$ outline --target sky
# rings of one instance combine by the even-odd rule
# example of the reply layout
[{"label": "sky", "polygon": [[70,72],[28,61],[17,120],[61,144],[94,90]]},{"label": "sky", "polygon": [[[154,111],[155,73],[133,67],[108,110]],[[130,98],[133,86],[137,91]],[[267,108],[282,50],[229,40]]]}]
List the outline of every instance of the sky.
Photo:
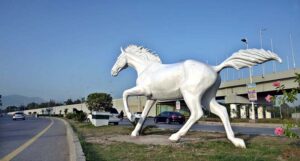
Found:
[{"label": "sky", "polygon": [[[120,53],[120,47],[124,48],[131,44],[140,45],[150,49],[160,56],[163,63],[174,63],[188,59],[193,59],[215,65],[220,63],[234,52],[246,47],[240,40],[247,37],[250,48],[261,48],[259,30],[265,29],[262,33],[263,48],[271,51],[271,38],[274,50],[283,60],[282,64],[276,63],[276,71],[283,71],[293,67],[291,50],[290,33],[292,37],[292,45],[295,57],[296,67],[300,68],[300,0],[254,0],[250,1],[228,0],[224,1],[212,0],[197,1],[193,0],[186,1],[180,0],[154,0],[150,1],[132,0],[100,0],[94,1],[72,0],[0,0],[0,94],[5,95],[17,94],[34,97],[40,97],[46,100],[52,99],[61,101],[70,98],[74,99],[84,97],[93,92],[108,92],[115,98],[120,98],[123,91],[134,86],[137,75],[133,68],[128,68],[120,73],[117,77],[112,77],[110,73],[112,67]],[[221,72],[222,80],[230,80],[248,76],[248,69],[237,72],[233,69]],[[261,65],[254,67],[254,75],[262,75]],[[272,62],[265,64],[267,74],[273,71]]]}]

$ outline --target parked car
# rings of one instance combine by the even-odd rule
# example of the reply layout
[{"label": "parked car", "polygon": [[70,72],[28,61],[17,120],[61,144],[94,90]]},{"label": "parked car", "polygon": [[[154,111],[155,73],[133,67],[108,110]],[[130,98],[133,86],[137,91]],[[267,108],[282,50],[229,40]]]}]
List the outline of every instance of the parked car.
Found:
[{"label": "parked car", "polygon": [[118,109],[112,108],[111,107],[109,111],[110,113],[111,114],[109,118],[109,123],[113,123],[114,125],[118,125],[120,120],[118,111],[116,110]]},{"label": "parked car", "polygon": [[137,123],[141,117],[142,112],[134,112],[135,123]]},{"label": "parked car", "polygon": [[165,112],[160,113],[159,115],[154,118],[154,122],[156,123],[160,122],[164,122],[168,124],[172,123],[173,122],[178,122],[179,124],[183,124],[185,121],[185,116],[178,112],[165,111]]},{"label": "parked car", "polygon": [[140,119],[141,117],[142,112],[135,112],[134,115],[135,118]]},{"label": "parked car", "polygon": [[15,120],[19,119],[24,120],[25,120],[25,114],[22,112],[15,112],[13,115],[12,119]]},{"label": "parked car", "polygon": [[[119,115],[117,110],[114,108],[108,112],[109,114],[109,123],[116,125],[118,125],[120,121],[120,118],[118,118]],[[92,115],[93,114],[89,114],[87,117],[88,121],[90,121],[91,123]]]}]

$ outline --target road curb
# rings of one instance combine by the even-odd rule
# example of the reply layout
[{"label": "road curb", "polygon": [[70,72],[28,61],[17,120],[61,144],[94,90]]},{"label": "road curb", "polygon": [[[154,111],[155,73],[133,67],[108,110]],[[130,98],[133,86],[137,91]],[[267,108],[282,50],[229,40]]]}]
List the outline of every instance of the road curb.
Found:
[{"label": "road curb", "polygon": [[54,118],[63,121],[66,126],[67,139],[69,148],[70,157],[70,161],[86,161],[86,159],[82,149],[82,147],[79,140],[77,135],[73,130],[69,123],[65,120],[60,118]]}]

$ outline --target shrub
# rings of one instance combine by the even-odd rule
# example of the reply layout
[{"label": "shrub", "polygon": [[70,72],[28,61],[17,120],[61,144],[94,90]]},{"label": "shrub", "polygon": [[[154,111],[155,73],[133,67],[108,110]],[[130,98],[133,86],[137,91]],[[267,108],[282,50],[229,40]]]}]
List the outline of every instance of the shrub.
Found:
[{"label": "shrub", "polygon": [[66,116],[67,119],[73,119],[77,121],[82,122],[86,120],[87,118],[87,117],[86,113],[82,112],[83,111],[79,111],[75,113],[68,113]]},{"label": "shrub", "polygon": [[82,122],[86,120],[87,118],[87,114],[81,111],[82,112],[77,112],[75,115],[74,119],[77,121]]},{"label": "shrub", "polygon": [[66,113],[66,118],[69,119],[73,119],[74,118],[76,114],[74,113],[68,113],[67,115]]},{"label": "shrub", "polygon": [[299,138],[299,137],[293,130],[292,132],[292,128],[294,128],[297,126],[295,124],[289,121],[288,121],[284,123],[284,135],[290,138]]}]

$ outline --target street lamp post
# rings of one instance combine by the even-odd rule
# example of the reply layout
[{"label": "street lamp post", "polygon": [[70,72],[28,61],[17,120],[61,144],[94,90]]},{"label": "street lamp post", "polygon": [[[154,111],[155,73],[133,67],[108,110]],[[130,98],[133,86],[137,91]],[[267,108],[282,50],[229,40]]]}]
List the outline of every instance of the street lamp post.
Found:
[{"label": "street lamp post", "polygon": [[[254,103],[255,102],[251,101],[251,105],[252,115],[249,117],[253,120],[255,120],[255,114]],[[252,67],[249,67],[250,82],[251,85],[253,83],[252,76]],[[240,40],[245,43],[246,47],[247,50],[248,48],[248,42],[247,38],[242,39]]]},{"label": "street lamp post", "polygon": [[0,110],[2,106],[2,95],[0,93]]},{"label": "street lamp post", "polygon": [[294,53],[293,46],[292,42],[293,44],[292,40],[292,36],[290,32],[290,44],[292,56],[293,62],[293,66],[295,70],[296,66]]},{"label": "street lamp post", "polygon": [[[276,71],[276,63],[277,62],[273,61],[273,73],[277,72]],[[271,37],[270,41],[271,45],[271,49],[273,53],[274,51],[273,46],[273,42]]]},{"label": "street lamp post", "polygon": [[[261,28],[260,31],[260,40],[261,50],[263,47],[263,45],[262,32],[265,31],[267,30],[265,28]],[[265,67],[263,63],[262,65],[262,74],[263,78],[265,74]]]}]

